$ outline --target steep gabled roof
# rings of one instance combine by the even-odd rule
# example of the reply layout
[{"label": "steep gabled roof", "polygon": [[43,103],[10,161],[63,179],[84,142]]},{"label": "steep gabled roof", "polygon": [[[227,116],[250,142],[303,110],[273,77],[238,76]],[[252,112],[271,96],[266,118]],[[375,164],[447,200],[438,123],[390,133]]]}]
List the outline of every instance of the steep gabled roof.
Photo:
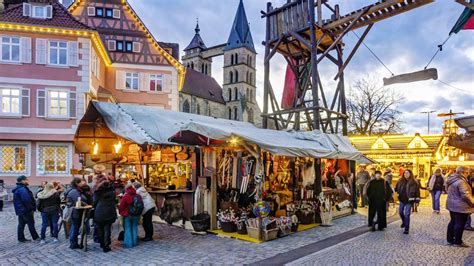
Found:
[{"label": "steep gabled roof", "polygon": [[40,19],[27,16],[23,16],[23,4],[11,5],[0,14],[0,22],[20,24],[31,25],[38,25],[48,27],[62,28],[80,30],[93,30],[92,28],[86,25],[79,21],[69,13],[65,7],[56,0],[51,0],[50,3],[53,8],[53,15],[51,19]]},{"label": "steep gabled roof", "polygon": [[234,20],[228,40],[226,46],[224,50],[229,50],[237,48],[245,47],[252,51],[252,52],[256,53],[254,46],[253,40],[251,34],[250,29],[245,10],[242,0],[240,0],[239,4]]},{"label": "steep gabled roof", "polygon": [[202,39],[199,32],[200,32],[199,24],[197,22],[195,30],[195,34],[193,38],[189,44],[184,50],[185,51],[196,48],[206,49],[207,48]]},{"label": "steep gabled roof", "polygon": [[226,104],[222,95],[222,89],[220,85],[216,81],[213,77],[203,74],[195,70],[188,68],[186,72],[184,85],[181,92],[194,96],[206,99],[217,103]]}]

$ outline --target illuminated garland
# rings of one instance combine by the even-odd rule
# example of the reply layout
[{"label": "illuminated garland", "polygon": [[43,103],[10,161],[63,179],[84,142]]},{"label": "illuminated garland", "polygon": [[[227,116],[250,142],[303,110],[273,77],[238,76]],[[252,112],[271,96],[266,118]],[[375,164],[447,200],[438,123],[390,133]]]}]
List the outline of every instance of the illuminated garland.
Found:
[{"label": "illuminated garland", "polygon": [[[125,9],[129,11],[132,16],[143,30],[144,30],[148,39],[152,41],[154,45],[157,49],[168,61],[170,63],[177,69],[178,73],[178,89],[180,92],[184,83],[186,69],[180,62],[170,55],[167,51],[160,47],[157,41],[147,28],[143,23],[138,16],[131,7],[126,0],[122,0],[122,4],[124,5]],[[68,11],[71,13],[80,5],[82,0],[77,0],[69,7]]]}]

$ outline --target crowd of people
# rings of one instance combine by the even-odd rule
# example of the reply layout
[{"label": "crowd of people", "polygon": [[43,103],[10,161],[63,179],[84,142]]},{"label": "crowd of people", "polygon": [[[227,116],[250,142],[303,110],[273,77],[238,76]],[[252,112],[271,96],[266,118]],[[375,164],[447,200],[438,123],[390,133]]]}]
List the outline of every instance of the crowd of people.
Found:
[{"label": "crowd of people", "polygon": [[[59,230],[63,227],[69,242],[69,247],[73,249],[84,248],[79,239],[82,233],[93,234],[94,242],[99,243],[101,248],[105,252],[111,251],[111,244],[112,226],[119,218],[122,230],[118,233],[118,239],[123,241],[123,247],[130,248],[138,245],[138,225],[141,218],[145,235],[140,241],[153,241],[153,230],[152,217],[156,208],[155,201],[141,184],[134,180],[127,181],[125,184],[101,173],[97,173],[88,184],[84,178],[74,177],[67,189],[58,182],[43,182],[35,196],[29,188],[29,179],[25,176],[18,176],[16,187],[12,190],[15,213],[18,217],[17,237],[19,242],[25,242],[32,241],[25,237],[24,231],[26,226],[28,227],[32,240],[47,243],[46,233],[49,226],[52,242],[58,242]],[[40,236],[36,231],[34,215],[36,211],[41,213],[42,222]]]},{"label": "crowd of people", "polygon": [[[391,201],[393,201],[393,194],[397,193],[399,204],[399,215],[402,221],[401,226],[404,234],[409,234],[410,228],[410,217],[413,211],[416,211],[416,206],[420,201],[420,192],[421,186],[419,180],[416,179],[411,170],[405,169],[399,173],[399,178],[394,188],[392,182],[393,175],[388,167],[383,177],[381,171],[374,171],[371,175],[362,165],[357,172],[356,181],[361,204],[362,208],[368,204],[368,223],[372,231],[379,230],[384,230],[387,226],[387,209]],[[433,174],[428,180],[427,184],[427,188],[431,195],[433,213],[440,214],[440,198],[443,193],[447,193],[446,208],[450,214],[450,221],[447,227],[447,241],[449,245],[453,245],[459,247],[470,247],[462,241],[462,237],[464,230],[474,231],[474,229],[471,225],[471,215],[474,211],[474,168],[467,169],[462,166],[458,166],[454,172],[445,177],[440,169],[436,169]]]}]

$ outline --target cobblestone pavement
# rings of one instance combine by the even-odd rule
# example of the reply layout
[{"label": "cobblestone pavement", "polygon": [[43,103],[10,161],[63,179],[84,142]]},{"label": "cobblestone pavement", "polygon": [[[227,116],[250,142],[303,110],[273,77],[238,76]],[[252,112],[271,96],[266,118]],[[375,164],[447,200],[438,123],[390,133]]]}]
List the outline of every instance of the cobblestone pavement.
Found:
[{"label": "cobblestone pavement", "polygon": [[[148,264],[161,264],[246,264],[259,261],[321,240],[363,226],[366,222],[366,218],[361,215],[352,215],[334,221],[334,226],[328,228],[319,227],[262,244],[255,244],[238,240],[218,237],[214,235],[196,236],[183,229],[167,225],[155,224],[155,241],[143,243],[132,249],[124,249],[116,239],[118,232],[118,226],[114,224],[112,251],[106,254],[101,251],[98,245],[89,240],[91,250],[86,253],[79,250],[69,250],[68,241],[64,239],[64,233],[60,232],[60,242],[56,244],[51,242],[44,244],[33,242],[24,244],[16,242],[16,219],[11,204],[5,208],[4,212],[0,212],[0,265],[23,264]],[[40,229],[40,217],[36,212],[36,228]],[[140,225],[139,235],[143,235]],[[25,230],[28,238],[30,234]]]},{"label": "cobblestone pavement", "polygon": [[[419,212],[412,215],[410,233],[409,235],[404,235],[400,227],[401,221],[395,222],[389,225],[387,230],[382,232],[371,232],[363,234],[359,236],[312,254],[291,263],[289,265],[435,265],[439,264],[448,265],[474,265],[474,248],[458,248],[446,245],[446,228],[449,221],[449,213],[444,208],[440,215],[434,214],[429,206],[429,202],[425,201],[419,208]],[[474,246],[474,232],[465,231],[463,239],[469,246]]]}]

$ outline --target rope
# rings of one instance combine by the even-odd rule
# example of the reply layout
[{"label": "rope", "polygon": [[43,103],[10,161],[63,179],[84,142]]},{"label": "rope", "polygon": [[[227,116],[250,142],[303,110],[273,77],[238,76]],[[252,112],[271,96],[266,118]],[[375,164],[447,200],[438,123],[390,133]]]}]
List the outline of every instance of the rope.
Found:
[{"label": "rope", "polygon": [[424,69],[428,69],[427,68],[437,55],[441,50],[442,52],[443,45],[450,39],[451,35],[449,35],[447,39],[440,45],[438,45],[438,48],[434,55],[432,56],[428,63],[425,67]]},{"label": "rope", "polygon": [[460,91],[472,93],[472,91],[465,90],[460,88],[455,87],[443,81],[438,79],[439,82],[447,86]]},{"label": "rope", "polygon": [[[362,43],[372,54],[386,69],[390,72],[393,77],[395,75],[382,61],[369,47],[365,44],[366,43],[362,41]],[[360,37],[355,33],[357,32],[353,31],[352,32],[360,41]]]}]

